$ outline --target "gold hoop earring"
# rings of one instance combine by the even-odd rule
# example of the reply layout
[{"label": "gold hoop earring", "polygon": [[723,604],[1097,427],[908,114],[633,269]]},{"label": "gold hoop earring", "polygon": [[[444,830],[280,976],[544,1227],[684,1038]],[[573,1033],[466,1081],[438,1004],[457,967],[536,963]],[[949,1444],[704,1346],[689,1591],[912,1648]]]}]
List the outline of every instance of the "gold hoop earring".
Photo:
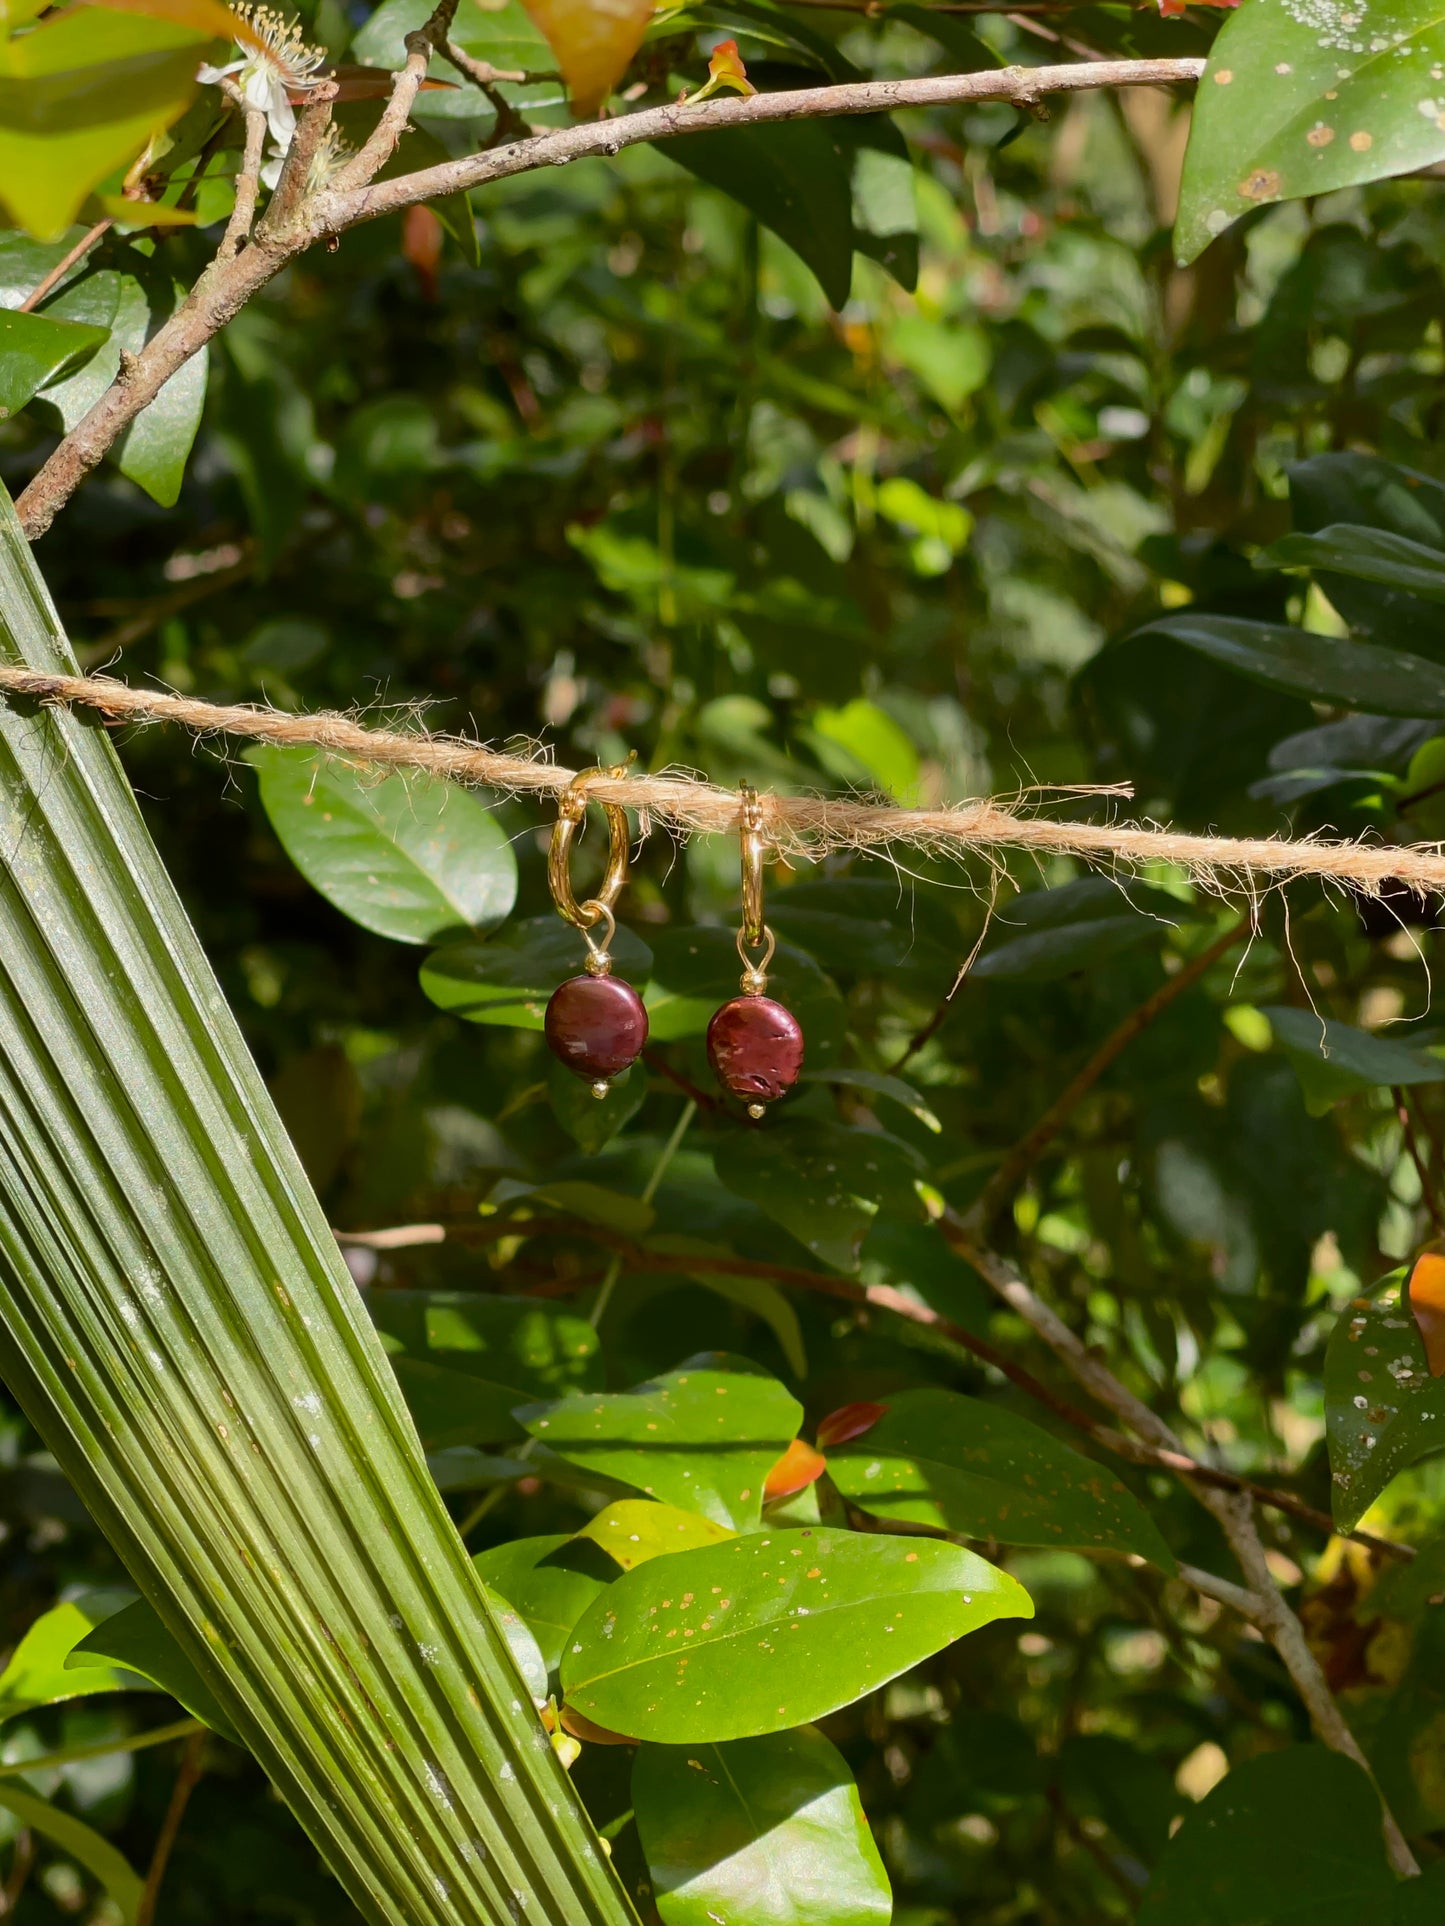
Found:
[{"label": "gold hoop earring", "polygon": [[798,1080],[804,1061],[804,1035],[797,1018],[782,1004],[766,995],[768,967],[775,952],[775,939],[764,918],[763,873],[766,846],[760,801],[752,785],[740,785],[739,827],[742,853],[742,921],[736,939],[743,966],[740,995],[717,1009],[707,1031],[707,1053],[716,1077],[727,1091],[747,1104],[749,1116],[760,1120],[767,1105],[783,1096]]},{"label": "gold hoop earring", "polygon": [[[571,845],[586,816],[589,786],[600,780],[624,778],[626,765],[585,771],[575,777],[561,796],[549,850],[548,881],[558,914],[581,932],[589,950],[583,974],[565,980],[552,994],[544,1017],[544,1033],[550,1050],[569,1071],[591,1084],[594,1097],[606,1097],[611,1079],[630,1067],[642,1051],[648,1037],[648,1016],[640,996],[630,984],[612,975],[611,945],[616,929],[614,906],[628,876],[629,832],[625,810],[615,802],[602,804],[608,827],[608,858],[604,877],[595,895],[579,903],[573,893],[570,870]],[[602,924],[600,940],[594,932]]]}]

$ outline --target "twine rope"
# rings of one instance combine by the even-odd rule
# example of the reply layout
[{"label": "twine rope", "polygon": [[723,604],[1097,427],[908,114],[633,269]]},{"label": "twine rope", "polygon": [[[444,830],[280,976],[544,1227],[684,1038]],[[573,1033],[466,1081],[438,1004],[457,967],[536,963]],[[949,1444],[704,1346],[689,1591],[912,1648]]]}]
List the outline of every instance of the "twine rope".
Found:
[{"label": "twine rope", "polygon": [[[1135,870],[1152,863],[1175,864],[1208,888],[1250,892],[1297,877],[1312,877],[1374,895],[1390,882],[1445,895],[1445,844],[1395,845],[1324,837],[1243,839],[1182,833],[1149,824],[1075,822],[1025,812],[1022,804],[984,798],[946,807],[913,809],[860,800],[762,794],[758,799],[762,831],[776,851],[814,858],[837,851],[871,852],[902,845],[930,853],[994,857],[1006,850],[1075,857],[1098,868],[1116,864]],[[0,664],[0,688],[16,698],[95,709],[114,722],[177,724],[199,735],[224,735],[280,745],[310,747],[353,765],[417,773],[516,795],[552,796],[564,791],[576,773],[549,760],[543,750],[500,752],[455,734],[372,728],[338,713],[290,714],[257,704],[218,705],[182,695],[132,688],[112,678],[59,675]],[[645,773],[596,779],[588,788],[594,800],[619,803],[682,834],[737,832],[741,805],[737,792],[681,773]],[[1132,794],[1125,786],[1077,787],[1057,794],[1113,798]]]}]

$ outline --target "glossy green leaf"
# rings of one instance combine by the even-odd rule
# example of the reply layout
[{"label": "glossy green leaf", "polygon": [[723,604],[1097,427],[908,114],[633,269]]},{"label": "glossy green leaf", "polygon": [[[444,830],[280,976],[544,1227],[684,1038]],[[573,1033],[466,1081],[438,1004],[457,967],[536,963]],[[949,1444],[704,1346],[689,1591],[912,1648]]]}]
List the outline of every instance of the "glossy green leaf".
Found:
[{"label": "glossy green leaf", "polygon": [[667,1503],[699,1513],[730,1529],[749,1530],[759,1521],[765,1475],[798,1431],[803,1409],[781,1383],[745,1360],[705,1352],[672,1371],[619,1394],[573,1392],[554,1402],[524,1407],[516,1415],[527,1431],[559,1455],[588,1470],[595,1470]]},{"label": "glossy green leaf", "polygon": [[851,286],[854,237],[850,156],[827,122],[809,120],[765,126],[745,126],[691,134],[662,143],[658,152],[737,201],[796,252],[814,274],[833,308],[845,306]]},{"label": "glossy green leaf", "polygon": [[76,1670],[66,1667],[71,1653],[94,1628],[132,1602],[133,1592],[94,1591],[62,1603],[41,1615],[25,1632],[0,1677],[0,1723],[35,1708],[101,1692],[136,1689],[141,1682],[127,1672],[97,1662]]},{"label": "glossy green leaf", "polygon": [[235,1729],[217,1703],[214,1696],[149,1602],[141,1598],[105,1618],[77,1643],[67,1662],[68,1668],[77,1668],[82,1681],[97,1659],[112,1662],[149,1681],[172,1696],[192,1714],[214,1730],[239,1743]]},{"label": "glossy green leaf", "polygon": [[[102,268],[82,275],[45,306],[45,315],[108,326],[111,338],[74,373],[65,374],[42,390],[43,399],[55,405],[66,433],[70,432],[115,380],[122,352],[138,353],[184,299],[185,290],[149,258],[128,249],[125,273]],[[109,456],[125,475],[165,507],[175,503],[202,412],[207,383],[208,351],[204,348],[176,372],[118,440]]]},{"label": "glossy green leaf", "polygon": [[716,1544],[734,1535],[729,1529],[700,1514],[650,1500],[622,1499],[607,1505],[576,1535],[601,1547],[624,1571],[656,1557]]},{"label": "glossy green leaf", "polygon": [[16,223],[44,241],[58,238],[75,218],[90,191],[141,153],[149,138],[179,118],[194,91],[198,54],[212,35],[182,24],[76,6],[58,12],[26,33],[0,42],[0,199]]},{"label": "glossy green leaf", "polygon": [[[629,1910],[532,1712],[514,1713],[516,1668],[425,1464],[381,1347],[219,988],[149,839],[106,732],[64,712],[0,707],[0,780],[11,857],[0,882],[0,1375],[178,1643],[371,1926],[454,1926],[459,1913],[507,1926],[519,1890],[542,1917],[625,1926]],[[0,501],[0,618],[6,659],[51,673],[76,671],[12,510]]]},{"label": "glossy green leaf", "polygon": [[893,1075],[845,1066],[802,1071],[799,1084],[820,1083],[859,1090],[870,1096],[883,1098],[900,1105],[936,1134],[942,1131],[942,1123],[917,1089],[903,1079]]},{"label": "glossy green leaf", "polygon": [[733,1921],[758,1926],[886,1926],[892,1911],[891,1888],[847,1764],[832,1743],[810,1726],[793,1731],[687,1748],[643,1744],[633,1765],[632,1794],[638,1829],[653,1882],[656,1905],[666,1926],[732,1926]]},{"label": "glossy green leaf", "polygon": [[[1289,470],[1290,501],[1296,529],[1319,534],[1342,525],[1383,532],[1438,552],[1445,548],[1445,486],[1420,471],[1355,451],[1332,451],[1295,464]],[[1315,565],[1315,577],[1340,615],[1364,638],[1438,655],[1431,645],[1435,612],[1422,598],[1386,581],[1368,581],[1356,573],[1336,573]]]},{"label": "glossy green leaf", "polygon": [[605,1589],[614,1574],[611,1564],[593,1545],[564,1534],[516,1539],[475,1557],[472,1563],[487,1586],[520,1613],[537,1642],[547,1673],[557,1670],[566,1639],[584,1612]]},{"label": "glossy green leaf", "polygon": [[1391,1926],[1396,1882],[1385,1860],[1378,1795],[1360,1765],[1322,1746],[1296,1746],[1239,1763],[1187,1818],[1162,1855],[1138,1913],[1138,1926],[1256,1926],[1298,1920],[1317,1926]]},{"label": "glossy green leaf", "polygon": [[522,1682],[537,1707],[545,1705],[548,1695],[548,1671],[539,1642],[525,1618],[502,1600],[493,1597],[492,1601],[499,1627],[507,1643],[512,1661]]},{"label": "glossy green leaf", "polygon": [[1144,636],[1166,636],[1268,687],[1322,702],[1335,703],[1378,714],[1429,717],[1445,715],[1445,669],[1421,657],[1388,648],[1240,618],[1183,613],[1157,621],[1138,633]]},{"label": "glossy green leaf", "polygon": [[1335,524],[1314,534],[1298,533],[1283,537],[1253,558],[1256,568],[1306,567],[1397,588],[1432,602],[1445,601],[1445,551],[1386,530]]},{"label": "glossy green leaf", "polygon": [[343,763],[305,749],[264,745],[246,752],[258,771],[262,801],[279,840],[308,881],[354,922],[396,941],[425,944],[456,930],[493,927],[509,915],[516,893],[516,863],[508,839],[491,811],[474,795],[456,785],[422,775],[368,776]]},{"label": "glossy green leaf", "polygon": [[859,876],[799,882],[769,895],[768,920],[779,936],[817,959],[822,966],[845,980],[867,975],[908,973],[935,982],[960,964],[967,951],[954,920],[935,894],[922,890],[904,878],[894,882]]},{"label": "glossy green leaf", "polygon": [[886,1414],[860,1438],[828,1451],[828,1472],[840,1493],[880,1520],[919,1524],[1001,1544],[1059,1547],[1140,1555],[1167,1572],[1176,1564],[1151,1517],[1118,1479],[1015,1412],[944,1389],[906,1390],[888,1398]]},{"label": "glossy green leaf", "polygon": [[508,1443],[519,1437],[519,1428],[512,1415],[515,1406],[530,1394],[510,1385],[408,1355],[396,1355],[392,1361],[396,1380],[424,1447],[430,1452],[470,1445]]},{"label": "glossy green leaf", "polygon": [[123,1926],[129,1926],[137,1917],[144,1884],[121,1852],[97,1831],[73,1815],[55,1807],[11,1781],[0,1781],[0,1807],[26,1827],[39,1834],[98,1880],[118,1910]]},{"label": "glossy green leaf", "polygon": [[1333,1515],[1341,1529],[1351,1529],[1398,1473],[1422,1457],[1445,1446],[1445,1378],[1432,1378],[1423,1340],[1409,1305],[1401,1300],[1408,1274],[1403,1270],[1391,1274],[1366,1297],[1354,1300],[1341,1312],[1330,1335],[1323,1372]]},{"label": "glossy green leaf", "polygon": [[1435,71],[1445,60],[1445,11],[1437,0],[1370,0],[1366,6],[1306,4],[1306,0],[1248,0],[1226,22],[1214,42],[1196,97],[1174,235],[1176,258],[1185,265],[1249,209],[1274,201],[1326,194],[1340,188],[1413,171],[1445,157],[1445,108]]},{"label": "glossy green leaf", "polygon": [[[422,991],[437,1006],[469,1021],[541,1031],[546,1003],[560,982],[583,971],[588,951],[580,933],[555,915],[513,921],[491,941],[451,943],[428,956],[419,974]],[[641,987],[652,967],[651,951],[628,930],[619,925],[611,945],[615,974]]]},{"label": "glossy green leaf", "polygon": [[714,1155],[718,1178],[728,1189],[758,1206],[824,1262],[843,1271],[857,1270],[862,1243],[881,1205],[916,1215],[921,1211],[914,1186],[925,1166],[912,1147],[881,1132],[849,1129],[817,1118],[795,1115],[770,1120],[759,1129],[739,1131],[719,1139]]},{"label": "glossy green leaf", "polygon": [[[1323,1115],[1337,1102],[1366,1088],[1397,1085],[1406,1086],[1445,1081],[1445,1063],[1387,1035],[1378,1035],[1315,1014],[1308,1009],[1285,1006],[1265,1006],[1261,1013],[1268,1018],[1274,1036],[1297,1072],[1311,1115]],[[1410,1033],[1402,1028],[1400,1038]]]},{"label": "glossy green leaf", "polygon": [[512,1482],[528,1474],[527,1462],[495,1454],[489,1454],[467,1446],[443,1447],[427,1455],[428,1469],[441,1492],[465,1491]]},{"label": "glossy green leaf", "polygon": [[932,1540],[875,1537],[811,1527],[753,1533],[713,1548],[652,1561],[621,1577],[578,1623],[563,1659],[562,1679],[569,1704],[611,1730],[671,1745],[754,1736],[811,1721],[863,1696],[958,1638],[1000,1617],[1031,1617],[1029,1596],[1015,1580],[959,1547]]},{"label": "glossy green leaf", "polygon": [[109,330],[50,318],[45,315],[0,309],[0,420],[20,412],[42,386],[81,363],[105,343]]}]

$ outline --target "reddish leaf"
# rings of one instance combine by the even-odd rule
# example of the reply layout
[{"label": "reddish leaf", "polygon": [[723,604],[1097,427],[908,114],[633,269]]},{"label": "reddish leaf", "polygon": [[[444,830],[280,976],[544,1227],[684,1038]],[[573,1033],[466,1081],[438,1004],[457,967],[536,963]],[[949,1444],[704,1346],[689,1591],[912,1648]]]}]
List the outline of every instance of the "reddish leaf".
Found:
[{"label": "reddish leaf", "polygon": [[764,1502],[773,1502],[792,1496],[803,1490],[820,1476],[826,1467],[826,1459],[801,1439],[794,1439],[767,1475],[763,1488]]},{"label": "reddish leaf", "polygon": [[569,92],[574,115],[580,118],[594,114],[602,106],[639,47],[654,10],[652,0],[522,0],[528,13],[549,43]]},{"label": "reddish leaf", "polygon": [[[343,63],[327,70],[327,76],[337,83],[336,103],[390,97],[396,76],[390,69]],[[420,91],[457,90],[458,84],[447,80],[429,78],[422,81]],[[307,89],[288,89],[288,98],[293,106],[304,104],[310,96]],[[91,0],[95,4],[102,4],[105,0]]]},{"label": "reddish leaf", "polygon": [[610,1730],[591,1721],[568,1704],[563,1704],[558,1715],[562,1729],[575,1738],[600,1745],[633,1745],[637,1743],[637,1739]]},{"label": "reddish leaf", "polygon": [[405,211],[402,222],[402,253],[416,271],[425,299],[435,301],[438,295],[438,270],[442,247],[443,230],[441,222],[432,209],[422,204],[416,204]]},{"label": "reddish leaf", "polygon": [[870,1402],[855,1402],[840,1407],[820,1421],[816,1434],[818,1445],[826,1449],[845,1443],[867,1432],[886,1414],[888,1406]]},{"label": "reddish leaf", "polygon": [[1423,1341],[1431,1375],[1436,1378],[1445,1373],[1445,1255],[1427,1250],[1416,1261],[1408,1284],[1408,1300]]}]

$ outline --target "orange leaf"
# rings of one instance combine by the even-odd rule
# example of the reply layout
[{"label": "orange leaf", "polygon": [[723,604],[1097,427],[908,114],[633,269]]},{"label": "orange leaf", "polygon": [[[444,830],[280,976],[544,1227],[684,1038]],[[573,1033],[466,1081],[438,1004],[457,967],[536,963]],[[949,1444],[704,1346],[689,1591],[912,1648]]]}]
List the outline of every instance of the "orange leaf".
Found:
[{"label": "orange leaf", "polygon": [[1418,1258],[1411,1273],[1408,1288],[1408,1301],[1424,1344],[1431,1376],[1438,1377],[1445,1373],[1445,1255],[1428,1250]]},{"label": "orange leaf", "polygon": [[653,13],[652,0],[522,0],[527,12],[548,41],[569,91],[573,113],[578,119],[595,114],[627,67],[642,40]]},{"label": "orange leaf", "polygon": [[720,86],[727,85],[746,95],[755,94],[757,90],[747,78],[746,68],[734,39],[728,39],[718,42],[712,52],[709,64],[710,81]]},{"label": "orange leaf", "polygon": [[817,1427],[817,1441],[820,1446],[828,1448],[850,1441],[872,1428],[887,1411],[887,1405],[869,1402],[857,1402],[844,1405],[825,1417]]},{"label": "orange leaf", "polygon": [[[389,97],[395,84],[395,72],[384,68],[343,63],[327,70],[327,76],[337,84],[336,103]],[[458,83],[428,77],[421,82],[420,91],[457,90]],[[288,90],[288,98],[293,106],[304,104],[310,96],[308,90]]]},{"label": "orange leaf", "polygon": [[635,1745],[637,1740],[596,1724],[570,1706],[564,1703],[559,1712],[559,1718],[562,1729],[575,1738],[602,1745]]},{"label": "orange leaf", "polygon": [[101,6],[107,9],[141,14],[193,28],[207,37],[231,40],[258,50],[264,48],[265,42],[252,25],[217,0],[82,0],[83,4]]},{"label": "orange leaf", "polygon": [[795,1439],[768,1473],[763,1486],[764,1502],[772,1502],[793,1496],[814,1482],[826,1468],[826,1459],[801,1439]]},{"label": "orange leaf", "polygon": [[422,204],[415,204],[404,212],[402,222],[402,253],[416,271],[425,299],[434,302],[438,296],[438,271],[442,248],[443,225],[432,209]]}]

